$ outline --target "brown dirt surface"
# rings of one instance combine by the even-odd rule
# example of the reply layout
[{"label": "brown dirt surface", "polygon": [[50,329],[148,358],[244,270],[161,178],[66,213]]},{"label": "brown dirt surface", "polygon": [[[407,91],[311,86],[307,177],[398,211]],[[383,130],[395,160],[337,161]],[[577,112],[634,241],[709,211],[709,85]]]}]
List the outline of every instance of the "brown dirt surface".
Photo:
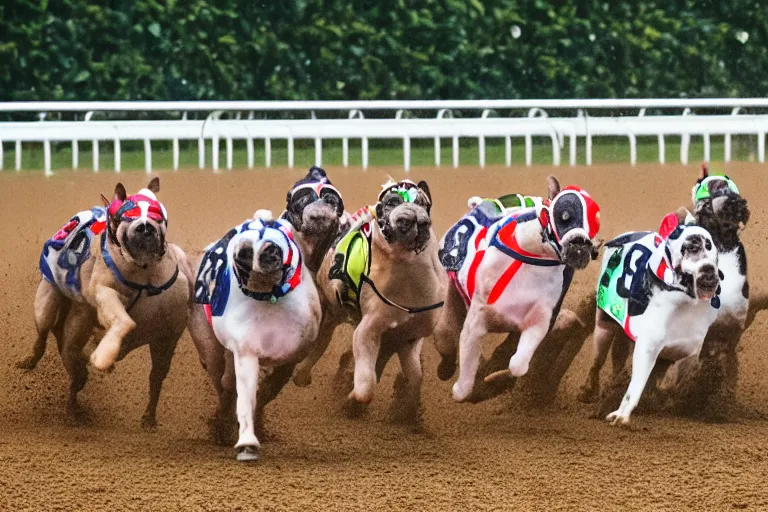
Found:
[{"label": "brown dirt surface", "polygon": [[[129,355],[110,375],[93,375],[80,398],[90,415],[87,424],[72,424],[65,416],[66,375],[51,336],[45,357],[34,372],[18,371],[13,364],[27,354],[34,338],[33,299],[39,276],[37,265],[42,244],[75,212],[99,203],[99,193],[110,195],[118,178],[133,192],[148,182],[146,175],[62,171],[51,177],[0,172],[0,279],[5,298],[0,304],[0,462],[0,510],[363,510],[386,509],[451,510],[497,509],[540,510],[768,510],[768,422],[741,418],[726,424],[708,424],[667,416],[635,414],[633,431],[611,428],[601,420],[589,419],[590,409],[574,399],[593,351],[589,340],[566,375],[555,404],[543,410],[511,410],[507,396],[479,405],[458,405],[450,397],[451,383],[436,379],[437,355],[429,339],[424,346],[424,430],[415,433],[386,421],[397,363],[390,363],[368,414],[354,421],[341,416],[329,398],[338,356],[349,341],[351,331],[343,327],[315,371],[313,386],[302,390],[290,384],[267,410],[267,426],[275,439],[263,444],[262,460],[252,466],[235,463],[233,448],[211,444],[206,423],[216,400],[187,333],[181,340],[159,404],[157,433],[142,432],[139,421],[147,400],[149,357],[146,347]],[[564,184],[576,183],[589,191],[602,207],[602,236],[606,239],[627,230],[656,229],[664,214],[686,204],[699,166],[616,166],[568,168],[414,169],[411,177],[428,181],[433,192],[435,229],[441,235],[465,210],[469,195],[495,196],[511,192],[544,194],[546,173],[554,172]],[[223,172],[161,172],[161,196],[170,214],[169,238],[192,254],[262,207],[281,211],[288,187],[304,172],[285,169]],[[768,287],[767,203],[759,197],[767,168],[753,164],[738,164],[726,168],[751,203],[752,219],[744,234],[754,292]],[[766,317],[761,315],[742,340],[739,401],[759,416],[768,414],[768,362],[765,347]],[[402,177],[397,169],[327,169],[351,210],[373,201],[388,172]],[[571,304],[593,287],[599,267],[597,263],[578,275],[565,303]]]}]

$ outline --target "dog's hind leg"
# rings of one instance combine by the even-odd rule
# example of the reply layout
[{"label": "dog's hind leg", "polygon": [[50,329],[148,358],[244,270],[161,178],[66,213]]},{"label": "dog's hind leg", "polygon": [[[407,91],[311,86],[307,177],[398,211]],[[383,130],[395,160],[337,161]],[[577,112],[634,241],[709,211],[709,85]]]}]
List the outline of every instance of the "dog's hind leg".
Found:
[{"label": "dog's hind leg", "polygon": [[[596,313],[596,317],[593,344],[594,342],[594,351],[593,360],[588,373],[587,379],[581,388],[577,398],[582,402],[587,403],[595,402],[598,398],[600,393],[600,372],[605,363],[612,346],[622,344],[623,340],[616,340],[620,326],[614,321],[603,311],[598,309]],[[614,359],[614,374],[617,370],[616,364]],[[617,352],[614,347],[614,354]],[[626,354],[623,359],[626,360]]]},{"label": "dog's hind leg", "polygon": [[172,341],[164,340],[151,343],[149,347],[152,365],[149,378],[149,401],[141,420],[141,426],[146,431],[154,431],[157,427],[156,413],[163,382],[165,379],[170,369],[172,358],[179,338]]},{"label": "dog's hind leg", "polygon": [[433,333],[435,347],[441,357],[437,370],[438,379],[445,381],[449,379],[454,375],[456,368],[460,334],[467,314],[467,308],[459,293],[453,285],[449,285],[445,303],[438,322]]},{"label": "dog's hind leg", "polygon": [[50,283],[46,279],[42,279],[37,289],[34,304],[34,310],[37,333],[37,337],[32,348],[32,354],[16,364],[17,368],[28,370],[34,369],[44,354],[46,349],[46,341],[49,333],[55,325],[61,309],[65,300],[64,296]]},{"label": "dog's hind leg", "polygon": [[423,338],[412,342],[406,342],[399,347],[398,354],[402,372],[397,375],[394,386],[394,399],[391,411],[391,416],[394,422],[419,425],[421,418],[421,389],[423,377],[421,357],[421,350],[423,343]]},{"label": "dog's hind leg", "polygon": [[287,363],[276,367],[262,381],[259,386],[257,394],[255,417],[255,429],[257,437],[265,441],[267,437],[264,426],[264,410],[267,405],[276,398],[284,387],[290,380],[296,364]]},{"label": "dog's hind leg", "polygon": [[96,318],[89,306],[78,304],[73,304],[65,321],[61,338],[57,340],[60,353],[64,366],[70,377],[70,386],[67,407],[68,412],[72,415],[77,415],[79,411],[77,400],[77,395],[84,387],[88,378],[87,364],[82,352],[83,347],[87,343],[95,324]]}]

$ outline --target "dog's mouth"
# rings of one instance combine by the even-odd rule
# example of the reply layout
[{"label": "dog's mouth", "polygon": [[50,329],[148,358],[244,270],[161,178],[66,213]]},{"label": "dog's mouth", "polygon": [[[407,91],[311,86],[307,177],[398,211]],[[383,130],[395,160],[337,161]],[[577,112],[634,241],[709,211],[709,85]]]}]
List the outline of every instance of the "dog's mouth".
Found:
[{"label": "dog's mouth", "polygon": [[296,229],[306,235],[313,238],[322,238],[335,236],[339,229],[340,221],[334,209],[327,205],[314,203],[304,208],[301,217],[300,229]]},{"label": "dog's mouth", "polygon": [[711,300],[717,293],[720,281],[717,268],[711,264],[703,264],[698,270],[695,275],[695,279],[692,280],[694,285],[693,295],[700,300]]},{"label": "dog's mouth", "polygon": [[561,241],[561,260],[567,265],[575,269],[580,270],[586,268],[591,260],[594,259],[595,248],[593,243],[583,232],[583,230],[571,230],[565,235]]}]

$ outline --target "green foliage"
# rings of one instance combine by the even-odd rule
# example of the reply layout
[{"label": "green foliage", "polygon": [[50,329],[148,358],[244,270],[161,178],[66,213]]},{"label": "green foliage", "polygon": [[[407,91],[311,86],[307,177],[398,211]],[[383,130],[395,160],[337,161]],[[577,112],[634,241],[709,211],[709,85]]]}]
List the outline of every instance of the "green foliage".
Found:
[{"label": "green foliage", "polygon": [[617,2],[586,0],[402,0],[382,1],[296,0],[250,2],[231,0],[4,0],[0,5],[0,100],[367,99],[402,99],[764,96],[768,88],[768,10],[753,0],[661,2],[657,1]]}]

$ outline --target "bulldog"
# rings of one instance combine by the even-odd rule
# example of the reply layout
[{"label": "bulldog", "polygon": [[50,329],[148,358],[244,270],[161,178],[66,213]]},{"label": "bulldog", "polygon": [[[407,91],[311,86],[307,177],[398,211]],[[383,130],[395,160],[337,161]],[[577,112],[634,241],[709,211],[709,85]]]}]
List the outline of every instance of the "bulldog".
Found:
[{"label": "bulldog", "polygon": [[438,320],[447,282],[437,256],[437,242],[431,223],[432,198],[426,181],[415,183],[409,180],[389,181],[383,187],[374,206],[362,208],[352,217],[352,226],[327,255],[316,278],[323,306],[323,318],[318,338],[309,355],[296,369],[293,380],[299,387],[311,383],[311,369],[327,348],[337,326],[346,322],[355,326],[351,351],[347,350],[341,357],[337,384],[346,396],[344,407],[349,416],[359,415],[373,398],[374,388],[386,364],[394,354],[398,355],[402,371],[396,379],[392,416],[395,421],[418,423],[422,377],[421,352],[423,338],[431,334]]},{"label": "bulldog", "polygon": [[[306,270],[304,278],[310,280],[321,264],[323,257],[338,235],[342,225],[347,219],[341,194],[332,184],[323,168],[311,167],[304,178],[296,182],[287,194],[286,207],[279,219],[290,223],[293,240],[300,249]],[[189,331],[198,353],[201,364],[211,380],[218,397],[218,405],[210,423],[211,435],[216,443],[226,444],[230,442],[235,424],[235,376],[233,355],[217,338],[203,304],[193,302],[190,306]],[[262,371],[262,383],[259,387],[255,420],[257,434],[263,438],[263,408],[276,397],[283,385],[289,380],[293,370],[293,364],[271,366]],[[202,262],[198,261],[198,269]]]},{"label": "bulldog", "polygon": [[261,367],[284,365],[299,360],[305,355],[310,343],[316,338],[321,318],[321,308],[316,288],[303,261],[303,254],[294,239],[292,225],[284,220],[272,221],[269,212],[263,212],[258,218],[248,221],[233,229],[219,241],[207,247],[198,271],[195,289],[195,302],[203,307],[216,338],[232,355],[232,363],[236,384],[236,406],[240,437],[235,445],[238,461],[258,461],[260,444],[256,434],[255,415],[259,409],[257,392]]},{"label": "bulldog", "polygon": [[77,395],[87,382],[88,370],[83,350],[98,324],[106,331],[90,355],[90,363],[96,370],[107,371],[128,353],[142,345],[149,345],[152,364],[150,375],[149,402],[142,418],[142,426],[149,430],[157,428],[156,411],[162,384],[169,370],[175,347],[187,324],[187,305],[190,299],[192,270],[183,251],[166,240],[168,217],[165,207],[156,199],[161,185],[157,177],[136,194],[128,196],[122,183],[117,184],[112,202],[102,196],[105,206],[78,213],[45,244],[40,260],[41,279],[35,298],[35,319],[38,335],[30,356],[17,365],[31,371],[45,353],[47,335],[52,331],[56,338],[63,363],[70,377],[68,412],[78,413]]},{"label": "bulldog", "polygon": [[[453,397],[458,402],[471,401],[480,360],[480,343],[485,333],[520,331],[520,340],[505,369],[487,375],[484,380],[490,382],[501,377],[520,377],[527,373],[532,358],[542,340],[552,329],[575,270],[585,268],[597,255],[596,237],[599,230],[599,207],[585,191],[572,186],[561,189],[555,177],[548,177],[549,197],[547,201],[537,201],[497,218],[484,219],[485,214],[477,208],[464,217],[444,238],[441,260],[454,285],[448,296],[449,305],[435,334],[436,347],[443,357],[439,370],[441,378],[449,377],[454,371],[456,350],[455,333],[460,331],[459,342],[460,375],[453,387]],[[459,262],[451,260],[452,247],[466,243],[457,239],[464,225],[466,233],[472,233],[472,238],[467,240],[472,254]]]}]

